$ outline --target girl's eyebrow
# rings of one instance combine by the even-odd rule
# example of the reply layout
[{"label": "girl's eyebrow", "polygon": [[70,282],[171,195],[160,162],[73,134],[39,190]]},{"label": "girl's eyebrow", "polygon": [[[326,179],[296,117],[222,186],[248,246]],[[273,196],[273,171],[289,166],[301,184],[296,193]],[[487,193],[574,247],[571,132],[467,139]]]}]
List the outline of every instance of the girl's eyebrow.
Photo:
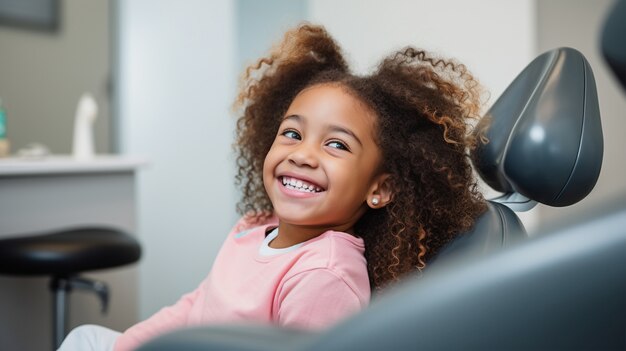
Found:
[{"label": "girl's eyebrow", "polygon": [[292,119],[298,122],[299,122],[303,119],[302,118],[300,115],[296,115],[295,114],[291,115],[288,115],[283,118],[283,121],[287,120]]},{"label": "girl's eyebrow", "polygon": [[362,147],[363,145],[359,138],[350,130],[336,125],[330,125],[328,129],[333,132],[337,132],[346,134],[350,136],[358,142],[361,146]]},{"label": "girl's eyebrow", "polygon": [[[328,128],[329,131],[334,132],[342,133],[352,137],[354,139],[362,146],[364,146],[363,145],[360,139],[350,130],[340,126],[336,125],[330,125]],[[284,117],[283,121],[289,120],[293,120],[300,123],[304,123],[303,118],[299,115],[294,115],[296,114],[292,115],[289,115]]]}]

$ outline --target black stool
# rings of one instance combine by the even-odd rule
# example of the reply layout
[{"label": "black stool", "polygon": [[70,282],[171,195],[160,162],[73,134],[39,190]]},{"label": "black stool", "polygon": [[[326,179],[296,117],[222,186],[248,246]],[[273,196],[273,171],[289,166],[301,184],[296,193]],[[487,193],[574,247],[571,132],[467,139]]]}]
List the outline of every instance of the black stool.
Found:
[{"label": "black stool", "polygon": [[108,228],[75,228],[77,229],[59,230],[44,234],[0,239],[0,274],[33,276],[41,275],[51,276],[50,288],[53,295],[53,349],[58,348],[65,337],[68,313],[67,295],[74,288],[94,291],[99,297],[102,303],[102,312],[106,311],[108,303],[108,287],[104,282],[96,281],[80,277],[80,273],[86,271],[111,268],[137,262],[141,254],[141,247],[135,238],[121,231]]}]

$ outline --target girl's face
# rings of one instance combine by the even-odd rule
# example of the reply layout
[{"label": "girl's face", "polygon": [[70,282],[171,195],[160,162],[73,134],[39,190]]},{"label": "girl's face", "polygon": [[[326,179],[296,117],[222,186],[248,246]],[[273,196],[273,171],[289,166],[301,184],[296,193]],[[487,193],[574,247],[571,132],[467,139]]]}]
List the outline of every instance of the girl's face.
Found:
[{"label": "girl's face", "polygon": [[382,155],[375,141],[376,115],[359,100],[346,92],[345,88],[335,84],[323,84],[310,87],[300,92],[292,102],[284,117],[272,146],[265,159],[263,174],[264,185],[278,217],[282,222],[311,229],[349,231],[366,210],[373,197],[378,197],[378,207],[383,206],[386,198],[379,196],[381,184],[387,176],[378,173]]}]

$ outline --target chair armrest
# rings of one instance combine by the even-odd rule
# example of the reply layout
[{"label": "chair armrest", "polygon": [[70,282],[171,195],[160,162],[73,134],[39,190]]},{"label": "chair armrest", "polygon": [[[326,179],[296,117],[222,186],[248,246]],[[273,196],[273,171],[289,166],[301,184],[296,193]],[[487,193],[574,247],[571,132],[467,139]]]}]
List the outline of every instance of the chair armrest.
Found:
[{"label": "chair armrest", "polygon": [[318,334],[299,330],[257,325],[237,326],[222,326],[196,327],[179,330],[158,337],[141,346],[137,351],[162,351],[166,350],[189,351],[201,350],[206,351],[216,350],[223,351],[282,351],[300,349],[312,338]]}]

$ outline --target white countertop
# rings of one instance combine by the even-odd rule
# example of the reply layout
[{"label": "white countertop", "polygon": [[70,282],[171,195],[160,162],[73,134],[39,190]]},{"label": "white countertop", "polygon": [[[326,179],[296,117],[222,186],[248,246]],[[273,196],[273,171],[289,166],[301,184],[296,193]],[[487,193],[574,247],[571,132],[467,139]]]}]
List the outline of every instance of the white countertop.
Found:
[{"label": "white countertop", "polygon": [[93,159],[85,160],[79,160],[75,159],[70,155],[53,155],[40,158],[22,158],[18,157],[0,158],[0,176],[13,175],[59,174],[76,173],[97,173],[110,172],[133,171],[140,167],[148,165],[147,161],[141,158],[117,155],[97,155]]}]

